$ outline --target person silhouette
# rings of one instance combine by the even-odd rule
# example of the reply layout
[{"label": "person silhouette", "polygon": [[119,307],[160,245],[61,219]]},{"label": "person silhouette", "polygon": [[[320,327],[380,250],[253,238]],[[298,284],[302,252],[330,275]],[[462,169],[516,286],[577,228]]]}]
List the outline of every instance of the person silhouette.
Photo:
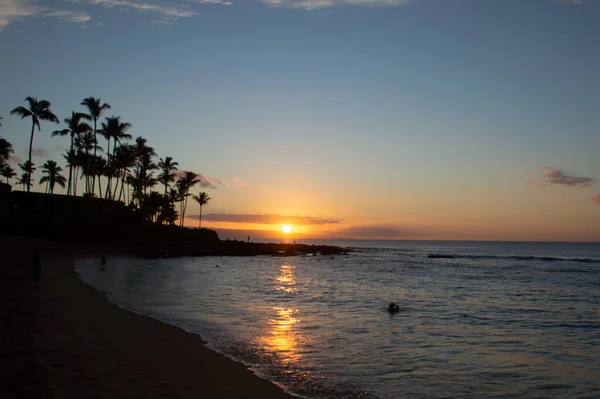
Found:
[{"label": "person silhouette", "polygon": [[390,303],[387,310],[388,312],[393,313],[399,312],[400,309],[399,306],[392,302],[393,303]]},{"label": "person silhouette", "polygon": [[103,253],[101,260],[101,271],[104,271],[106,268],[106,257]]}]

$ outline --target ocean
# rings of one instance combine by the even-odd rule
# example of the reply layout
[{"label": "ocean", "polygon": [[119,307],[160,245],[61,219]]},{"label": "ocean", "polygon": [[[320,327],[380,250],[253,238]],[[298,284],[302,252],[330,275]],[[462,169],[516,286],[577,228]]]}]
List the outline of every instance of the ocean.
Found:
[{"label": "ocean", "polygon": [[[260,376],[276,383],[292,394],[312,398],[600,398],[600,243],[536,243],[409,241],[363,241],[303,242],[346,246],[356,250],[347,255],[282,257],[209,257],[148,260],[134,257],[109,258],[107,271],[101,273],[99,259],[80,259],[75,266],[83,280],[107,294],[109,300],[124,308],[165,321],[201,336],[210,348],[243,363]],[[401,311],[392,315],[385,310],[391,301],[399,305]]]}]

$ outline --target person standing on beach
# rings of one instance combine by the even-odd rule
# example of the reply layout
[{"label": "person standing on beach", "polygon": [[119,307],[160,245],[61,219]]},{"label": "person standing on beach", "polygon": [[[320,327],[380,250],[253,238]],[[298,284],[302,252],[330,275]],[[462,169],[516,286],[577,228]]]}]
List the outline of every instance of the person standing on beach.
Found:
[{"label": "person standing on beach", "polygon": [[33,281],[37,283],[37,282],[40,278],[41,274],[41,263],[39,255],[37,251],[35,252],[34,253],[33,258],[31,262],[31,266]]},{"label": "person standing on beach", "polygon": [[101,260],[101,271],[104,271],[106,268],[106,257],[103,253]]}]

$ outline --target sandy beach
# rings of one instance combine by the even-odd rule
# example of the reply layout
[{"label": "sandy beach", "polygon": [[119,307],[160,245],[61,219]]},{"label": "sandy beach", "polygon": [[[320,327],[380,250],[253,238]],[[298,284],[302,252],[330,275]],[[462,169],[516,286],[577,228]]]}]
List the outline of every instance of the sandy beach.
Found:
[{"label": "sandy beach", "polygon": [[[278,387],[256,376],[242,365],[205,347],[198,336],[150,318],[126,311],[109,303],[103,294],[82,282],[73,268],[73,262],[77,257],[98,256],[100,267],[100,255],[104,250],[108,254],[115,253],[127,252],[126,248],[101,248],[87,245],[60,243],[34,239],[2,238],[0,244],[2,259],[0,270],[2,324],[0,328],[0,388],[1,397],[121,398],[292,398]],[[39,252],[42,264],[41,278],[37,283],[33,283],[28,266],[35,250]]]}]

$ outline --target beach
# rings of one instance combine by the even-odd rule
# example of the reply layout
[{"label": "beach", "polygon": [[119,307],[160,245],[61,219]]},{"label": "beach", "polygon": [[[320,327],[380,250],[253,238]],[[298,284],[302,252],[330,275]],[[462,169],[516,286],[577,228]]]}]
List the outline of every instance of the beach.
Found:
[{"label": "beach", "polygon": [[[151,397],[172,398],[289,398],[293,397],[273,384],[256,376],[243,365],[205,347],[200,337],[154,319],[124,310],[108,302],[104,294],[82,282],[73,268],[73,262],[79,257],[98,256],[98,268],[102,252],[107,254],[110,269],[110,253],[126,253],[130,248],[114,246],[110,247],[63,243],[35,239],[1,238],[2,263],[0,274],[2,298],[0,302],[4,322],[0,328],[0,356],[3,373],[0,379],[0,392],[8,397],[115,398]],[[28,266],[35,251],[39,252],[42,268],[40,281],[34,283]]]}]

